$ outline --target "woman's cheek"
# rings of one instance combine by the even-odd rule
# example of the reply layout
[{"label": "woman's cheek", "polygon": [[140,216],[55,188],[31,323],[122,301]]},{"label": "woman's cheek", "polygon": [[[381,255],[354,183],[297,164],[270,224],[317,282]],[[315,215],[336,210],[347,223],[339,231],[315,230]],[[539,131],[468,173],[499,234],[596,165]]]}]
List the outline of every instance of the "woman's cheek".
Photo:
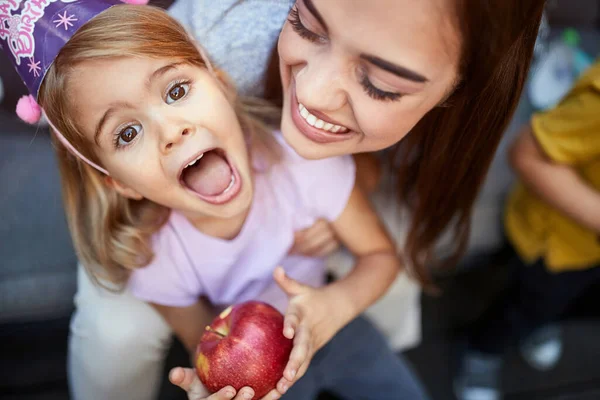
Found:
[{"label": "woman's cheek", "polygon": [[412,128],[417,121],[412,113],[390,104],[368,100],[373,103],[368,107],[355,107],[355,113],[360,113],[360,115],[356,115],[360,125],[361,130],[367,139],[373,142],[372,145],[379,148],[391,146],[405,136]]}]

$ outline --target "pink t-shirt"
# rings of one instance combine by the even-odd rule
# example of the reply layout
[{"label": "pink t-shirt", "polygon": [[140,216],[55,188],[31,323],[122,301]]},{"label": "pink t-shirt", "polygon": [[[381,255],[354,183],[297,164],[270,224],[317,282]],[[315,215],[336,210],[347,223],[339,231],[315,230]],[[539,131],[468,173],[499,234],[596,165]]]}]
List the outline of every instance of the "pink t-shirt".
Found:
[{"label": "pink t-shirt", "polygon": [[325,268],[323,259],[287,255],[293,243],[294,232],[310,226],[320,217],[332,221],[338,218],[346,206],[355,181],[355,166],[350,156],[316,160],[306,160],[297,155],[284,141],[280,140],[283,151],[282,161],[267,171],[255,174],[254,200],[247,218],[238,236],[230,241],[206,235],[195,228],[187,219],[177,212],[172,212],[169,221],[153,238],[154,260],[148,265],[135,271],[129,280],[128,288],[137,297],[145,301],[168,306],[185,307],[195,303],[200,296],[204,296],[215,306],[224,306],[253,299],[268,302],[283,312],[287,305],[287,298],[273,281],[272,274],[276,266],[282,265],[289,276],[312,286],[322,286],[325,282]]}]

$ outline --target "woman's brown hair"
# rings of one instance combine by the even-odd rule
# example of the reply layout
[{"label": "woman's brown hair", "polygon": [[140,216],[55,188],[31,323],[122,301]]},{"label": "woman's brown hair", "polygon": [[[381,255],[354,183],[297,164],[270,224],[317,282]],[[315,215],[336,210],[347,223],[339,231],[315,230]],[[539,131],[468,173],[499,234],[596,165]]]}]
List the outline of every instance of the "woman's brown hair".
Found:
[{"label": "woman's brown hair", "polygon": [[[455,0],[455,12],[453,16],[462,39],[459,69],[459,81],[453,91],[443,104],[431,110],[391,152],[392,161],[386,164],[397,168],[399,199],[411,210],[411,221],[403,252],[410,271],[425,285],[432,282],[432,271],[457,265],[466,250],[469,238],[472,208],[501,138],[518,103],[528,73],[545,0]],[[267,74],[265,97],[274,103],[281,105],[281,85],[279,77],[278,56],[275,48]],[[444,233],[452,234],[450,246],[441,258],[437,245]]]},{"label": "woman's brown hair", "polygon": [[[431,110],[396,148],[394,159],[399,161],[399,196],[411,209],[411,223],[404,251],[414,271],[424,283],[431,283],[432,271],[457,265],[467,248],[473,206],[502,136],[518,104],[528,73],[545,1],[541,0],[456,0],[456,20],[462,39],[459,72],[460,82],[444,104]],[[439,257],[436,247],[441,236],[447,232],[451,234],[451,247],[445,251],[445,257]]]}]

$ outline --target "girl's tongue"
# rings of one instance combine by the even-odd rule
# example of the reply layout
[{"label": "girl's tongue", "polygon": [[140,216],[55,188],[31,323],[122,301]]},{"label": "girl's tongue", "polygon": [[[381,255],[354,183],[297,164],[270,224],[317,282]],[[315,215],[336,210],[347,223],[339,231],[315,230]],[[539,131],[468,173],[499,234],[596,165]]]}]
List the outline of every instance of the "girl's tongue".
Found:
[{"label": "girl's tongue", "polygon": [[223,156],[214,151],[209,151],[199,160],[193,165],[185,168],[182,175],[182,179],[186,186],[197,193],[203,196],[215,196],[224,192],[232,182],[233,176],[230,166]]}]

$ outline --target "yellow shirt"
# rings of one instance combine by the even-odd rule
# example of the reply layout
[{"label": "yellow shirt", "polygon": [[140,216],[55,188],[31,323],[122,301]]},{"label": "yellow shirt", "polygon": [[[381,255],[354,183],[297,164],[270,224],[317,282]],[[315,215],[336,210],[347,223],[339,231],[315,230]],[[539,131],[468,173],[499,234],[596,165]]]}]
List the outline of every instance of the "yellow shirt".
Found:
[{"label": "yellow shirt", "polygon": [[[600,240],[598,234],[576,223],[538,198],[522,184],[518,183],[509,198],[505,215],[505,227],[508,237],[519,254],[527,262],[533,262],[542,257],[548,269],[554,272],[586,269],[600,264]],[[581,77],[567,96],[553,109],[534,115],[532,121],[533,133],[546,155],[555,162],[568,165],[575,169],[590,186],[600,191],[600,62],[597,62]]]}]

